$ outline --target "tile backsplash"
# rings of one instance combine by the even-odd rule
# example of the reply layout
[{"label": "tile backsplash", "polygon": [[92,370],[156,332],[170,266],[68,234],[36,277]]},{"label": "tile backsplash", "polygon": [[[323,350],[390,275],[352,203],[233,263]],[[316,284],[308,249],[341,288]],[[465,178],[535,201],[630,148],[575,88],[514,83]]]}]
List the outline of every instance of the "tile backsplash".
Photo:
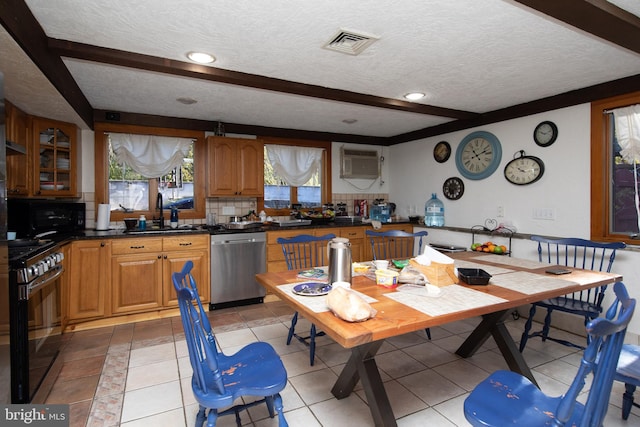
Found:
[{"label": "tile backsplash", "polygon": [[[208,198],[206,204],[206,209],[207,215],[214,214],[217,223],[225,223],[229,221],[229,217],[233,215],[245,215],[252,210],[257,210],[256,198]],[[369,206],[372,205],[375,199],[383,199],[388,202],[388,193],[382,193],[376,194],[366,193],[333,193],[331,202],[336,206],[339,203],[346,203],[348,215],[354,215],[354,200],[367,200]],[[80,202],[86,203],[86,220],[88,229],[95,229],[95,223],[96,211],[95,194],[92,192],[87,192],[82,194]],[[180,224],[201,224],[205,222],[205,219],[197,218],[199,219],[180,219]],[[109,227],[115,229],[124,228],[123,222],[111,222]]]}]

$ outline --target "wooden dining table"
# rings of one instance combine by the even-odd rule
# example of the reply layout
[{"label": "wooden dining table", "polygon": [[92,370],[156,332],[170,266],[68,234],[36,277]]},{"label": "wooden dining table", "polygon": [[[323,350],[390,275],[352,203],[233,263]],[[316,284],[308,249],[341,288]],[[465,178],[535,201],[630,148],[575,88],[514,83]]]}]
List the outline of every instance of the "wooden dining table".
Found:
[{"label": "wooden dining table", "polygon": [[352,393],[357,382],[361,381],[374,422],[376,426],[397,426],[396,421],[375,360],[376,353],[387,338],[478,316],[482,319],[455,353],[463,358],[470,357],[492,336],[510,369],[527,377],[535,383],[535,378],[506,327],[504,322],[517,307],[545,299],[560,296],[582,289],[611,284],[622,279],[621,275],[573,268],[570,274],[554,275],[545,272],[551,265],[512,257],[476,252],[452,253],[456,268],[481,268],[493,276],[487,285],[467,285],[461,282],[435,289],[422,286],[402,286],[392,289],[377,285],[370,275],[354,275],[351,288],[367,300],[376,311],[375,317],[362,322],[347,322],[335,316],[326,305],[326,296],[302,296],[292,292],[295,284],[309,280],[299,277],[298,271],[273,272],[257,274],[256,279],[261,285],[287,303],[343,347],[351,349],[351,355],[332,389],[332,394],[339,399],[346,398]]}]

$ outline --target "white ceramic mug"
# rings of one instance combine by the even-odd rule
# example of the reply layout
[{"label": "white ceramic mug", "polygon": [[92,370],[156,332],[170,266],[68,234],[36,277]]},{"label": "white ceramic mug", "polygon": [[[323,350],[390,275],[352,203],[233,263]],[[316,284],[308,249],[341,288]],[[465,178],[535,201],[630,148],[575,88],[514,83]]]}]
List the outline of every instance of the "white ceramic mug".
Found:
[{"label": "white ceramic mug", "polygon": [[389,263],[389,261],[387,260],[376,260],[374,261],[373,261],[375,266],[377,270],[383,270],[388,269]]},{"label": "white ceramic mug", "polygon": [[7,234],[7,240],[15,240],[16,238],[16,232],[14,231],[8,231]]}]

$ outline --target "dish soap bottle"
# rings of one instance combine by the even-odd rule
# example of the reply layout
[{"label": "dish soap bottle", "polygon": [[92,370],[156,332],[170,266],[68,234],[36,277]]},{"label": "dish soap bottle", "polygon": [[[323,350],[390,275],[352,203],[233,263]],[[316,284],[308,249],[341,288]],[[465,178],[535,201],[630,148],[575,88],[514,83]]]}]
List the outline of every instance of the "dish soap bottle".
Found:
[{"label": "dish soap bottle", "polygon": [[171,209],[170,220],[170,226],[172,229],[176,229],[178,226],[178,210],[176,207],[172,207]]},{"label": "dish soap bottle", "polygon": [[146,219],[145,215],[141,215],[138,222],[138,226],[141,231],[147,230],[146,229]]},{"label": "dish soap bottle", "polygon": [[432,193],[432,197],[425,204],[425,225],[435,227],[441,227],[445,225],[444,214],[444,206],[442,202],[437,198],[436,193]]}]

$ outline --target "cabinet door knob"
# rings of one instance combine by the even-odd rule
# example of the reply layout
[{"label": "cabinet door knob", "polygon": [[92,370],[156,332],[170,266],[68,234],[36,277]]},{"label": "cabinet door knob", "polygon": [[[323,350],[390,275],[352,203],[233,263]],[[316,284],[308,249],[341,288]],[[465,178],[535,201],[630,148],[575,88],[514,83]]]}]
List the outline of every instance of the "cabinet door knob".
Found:
[{"label": "cabinet door knob", "polygon": [[163,256],[159,255],[158,254],[157,259],[161,259],[162,257]]},{"label": "cabinet door knob", "polygon": [[103,243],[102,241],[100,244],[101,247],[104,247],[105,245],[104,241]]}]

